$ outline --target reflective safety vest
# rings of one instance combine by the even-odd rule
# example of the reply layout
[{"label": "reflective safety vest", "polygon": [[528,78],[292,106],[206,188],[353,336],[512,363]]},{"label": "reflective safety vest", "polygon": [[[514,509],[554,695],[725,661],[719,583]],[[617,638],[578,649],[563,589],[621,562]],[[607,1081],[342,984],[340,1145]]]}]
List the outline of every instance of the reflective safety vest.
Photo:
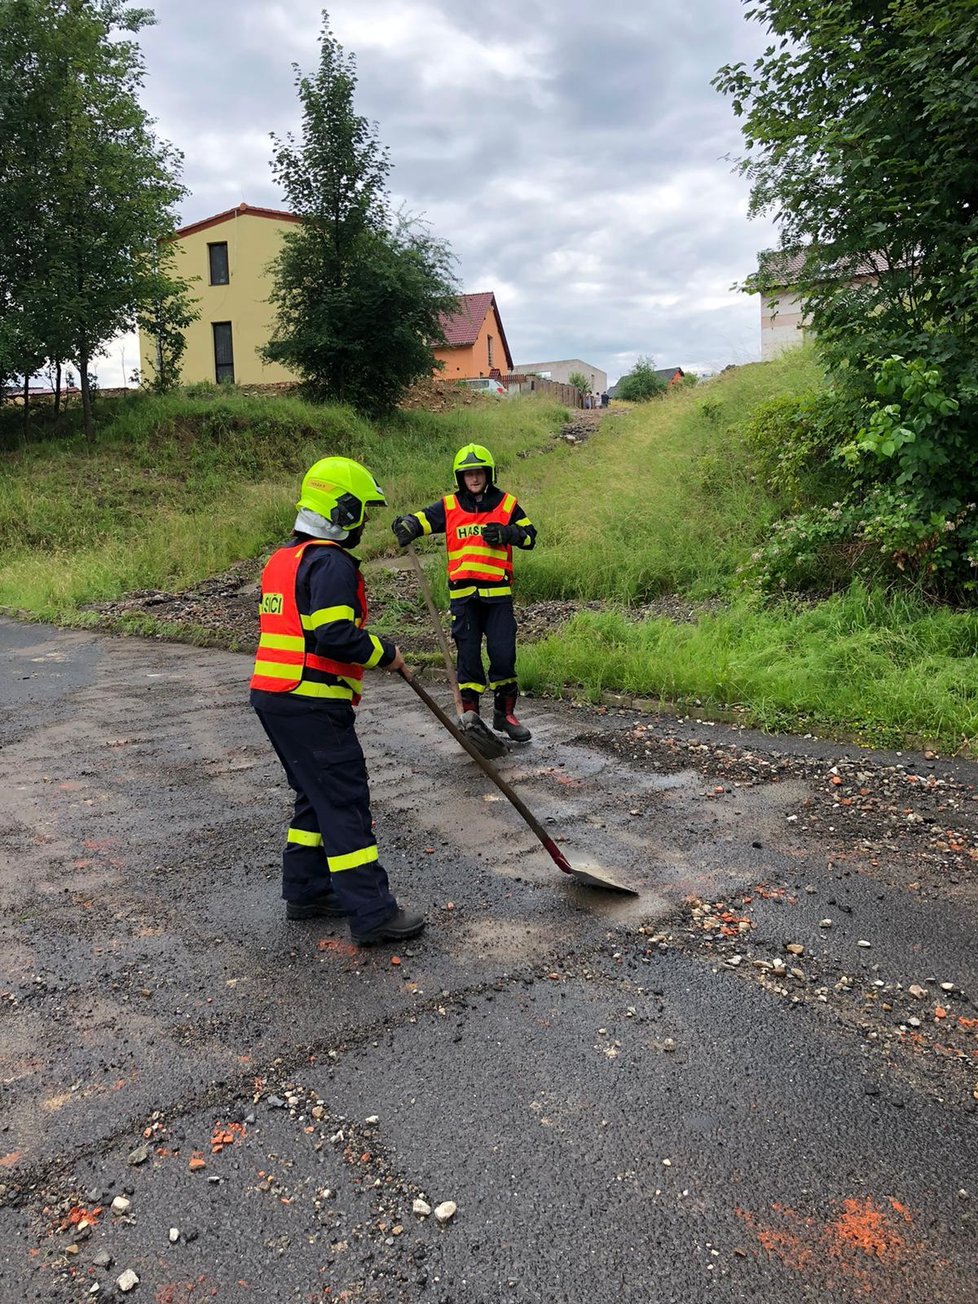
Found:
[{"label": "reflective safety vest", "polygon": [[[307,548],[318,546],[336,547],[340,545],[324,540],[307,540],[300,544],[281,548],[272,555],[261,574],[260,636],[254,669],[250,684],[251,688],[272,692],[288,692],[304,697],[349,701],[355,706],[361,699],[363,665],[336,661],[317,655],[315,628],[325,622],[300,612],[296,599],[297,575],[300,563]],[[364,577],[358,572],[358,603],[361,614],[355,618],[356,625],[362,628],[368,619]]]},{"label": "reflective safety vest", "polygon": [[[452,586],[452,596],[466,596],[478,591],[484,596],[498,596],[510,593],[513,570],[511,545],[490,546],[482,539],[482,527],[492,521],[507,526],[516,503],[513,495],[506,495],[496,508],[483,512],[469,512],[461,508],[456,495],[448,495],[443,499],[449,580]],[[457,587],[467,581],[471,582],[469,587]]]}]

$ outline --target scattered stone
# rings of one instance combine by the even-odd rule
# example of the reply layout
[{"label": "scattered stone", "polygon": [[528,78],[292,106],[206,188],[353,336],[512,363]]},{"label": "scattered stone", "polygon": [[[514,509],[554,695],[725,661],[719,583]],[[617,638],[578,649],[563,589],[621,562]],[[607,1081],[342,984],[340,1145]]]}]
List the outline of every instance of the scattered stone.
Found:
[{"label": "scattered stone", "polygon": [[435,1207],[434,1214],[437,1221],[442,1224],[446,1223],[454,1217],[457,1211],[457,1206],[455,1202],[451,1201],[444,1201]]},{"label": "scattered stone", "polygon": [[169,1228],[169,1240],[171,1244],[175,1243],[179,1240],[180,1234],[179,1228],[174,1227]]},{"label": "scattered stone", "polygon": [[188,1165],[189,1171],[194,1172],[202,1170],[206,1167],[206,1162],[201,1156],[194,1156],[189,1160]]},{"label": "scattered stone", "polygon": [[127,1213],[131,1206],[130,1200],[124,1196],[115,1196],[111,1204],[111,1209],[114,1214],[119,1215]]},{"label": "scattered stone", "polygon": [[144,1144],[138,1147],[128,1155],[128,1164],[135,1166],[140,1165],[146,1162],[149,1158],[150,1150],[148,1145]]},{"label": "scattered stone", "polygon": [[430,1205],[424,1199],[418,1198],[413,1201],[412,1212],[420,1217],[425,1217],[431,1214],[432,1210]]},{"label": "scattered stone", "polygon": [[94,1266],[102,1268],[108,1268],[112,1262],[112,1258],[106,1249],[101,1249],[93,1256],[92,1261]]},{"label": "scattered stone", "polygon": [[829,929],[833,927],[833,921],[829,918],[825,918],[819,922],[819,927],[825,929]]},{"label": "scattered stone", "polygon": [[789,954],[797,956],[803,955],[805,950],[804,945],[799,943],[787,943],[784,948]]},{"label": "scattered stone", "polygon": [[365,1124],[371,1126],[379,1124],[380,1120],[379,1116],[375,1115],[370,1115],[365,1120]]},{"label": "scattered stone", "polygon": [[950,982],[942,982],[940,985],[942,991],[947,992],[952,992],[954,989],[954,984]]},{"label": "scattered stone", "polygon": [[117,1278],[116,1283],[117,1288],[123,1293],[127,1293],[134,1289],[139,1283],[139,1278],[133,1270],[127,1269]]},{"label": "scattered stone", "polygon": [[909,986],[908,991],[910,995],[917,999],[923,999],[927,997],[928,993],[925,988],[918,984],[913,984]]},{"label": "scattered stone", "polygon": [[270,1108],[277,1109],[285,1108],[285,1101],[277,1095],[269,1095],[267,1098],[267,1103]]},{"label": "scattered stone", "polygon": [[867,949],[871,948],[872,944],[867,940],[861,939],[857,942],[857,946],[861,948]]}]

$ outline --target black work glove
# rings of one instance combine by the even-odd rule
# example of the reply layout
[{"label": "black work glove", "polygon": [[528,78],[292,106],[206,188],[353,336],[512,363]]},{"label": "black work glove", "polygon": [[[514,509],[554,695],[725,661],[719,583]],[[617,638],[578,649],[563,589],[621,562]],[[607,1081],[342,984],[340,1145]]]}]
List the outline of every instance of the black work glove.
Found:
[{"label": "black work glove", "polygon": [[491,546],[504,545],[518,545],[523,541],[524,531],[521,527],[514,525],[501,525],[496,522],[490,522],[482,528],[482,536],[485,542]]},{"label": "black work glove", "polygon": [[423,533],[421,523],[414,517],[409,515],[399,517],[394,520],[391,527],[399,545],[404,548]]}]

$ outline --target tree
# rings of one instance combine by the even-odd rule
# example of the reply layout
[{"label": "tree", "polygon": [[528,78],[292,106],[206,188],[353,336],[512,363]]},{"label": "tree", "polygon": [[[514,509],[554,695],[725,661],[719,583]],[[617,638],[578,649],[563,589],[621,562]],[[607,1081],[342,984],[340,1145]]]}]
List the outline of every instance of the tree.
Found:
[{"label": "tree", "polygon": [[0,262],[4,291],[0,312],[23,323],[18,335],[54,364],[70,359],[79,369],[86,436],[93,431],[90,361],[117,334],[134,326],[139,309],[173,290],[172,279],[161,275],[158,241],[173,230],[174,206],[184,192],[178,181],[180,154],[153,135],[151,121],[137,100],[143,77],[142,56],[131,36],[153,20],[149,10],[128,7],[124,0],[0,0],[0,174],[4,179],[0,209],[7,248]]},{"label": "tree", "polygon": [[186,329],[200,314],[187,282],[182,281],[174,274],[172,249],[168,243],[162,243],[159,248],[156,270],[155,298],[141,306],[137,323],[155,345],[155,355],[151,375],[142,377],[143,384],[155,393],[167,393],[180,384],[182,359],[187,347]]},{"label": "tree", "polygon": [[393,408],[409,383],[434,371],[433,345],[444,341],[440,318],[457,304],[451,251],[422,224],[403,213],[391,213],[386,186],[391,166],[387,150],[378,141],[375,127],[354,111],[355,63],[333,36],[324,10],[319,71],[310,79],[295,68],[302,118],[301,140],[274,138],[273,173],[285,193],[291,211],[303,220],[284,237],[282,250],[272,264],[274,286],[270,299],[277,309],[276,328],[263,356],[298,373],[312,398],[349,403],[368,414],[381,414]]},{"label": "tree", "polygon": [[568,379],[568,384],[575,387],[582,397],[591,392],[591,384],[589,379],[581,372],[575,371],[569,374]]},{"label": "tree", "polygon": [[749,288],[792,287],[802,300],[833,382],[830,399],[840,417],[832,455],[848,469],[852,487],[841,515],[855,532],[917,576],[941,570],[971,585],[978,558],[978,447],[972,435],[978,421],[978,163],[973,126],[978,110],[978,8],[969,0],[753,0],[748,16],[770,27],[772,42],[750,70],[741,63],[720,69],[714,81],[743,119],[746,152],[739,165],[751,183],[751,212],[776,214],[782,250],[764,261]]},{"label": "tree", "polygon": [[620,379],[616,388],[616,397],[621,400],[640,402],[649,400],[664,393],[667,388],[666,382],[656,374],[653,359],[647,355],[639,358],[632,371]]}]

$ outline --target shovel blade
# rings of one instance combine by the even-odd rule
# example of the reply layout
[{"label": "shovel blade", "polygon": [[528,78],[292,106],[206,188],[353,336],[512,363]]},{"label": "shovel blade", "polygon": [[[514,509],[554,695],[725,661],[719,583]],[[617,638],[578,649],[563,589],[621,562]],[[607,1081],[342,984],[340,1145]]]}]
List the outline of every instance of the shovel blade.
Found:
[{"label": "shovel blade", "polygon": [[620,883],[605,874],[573,867],[570,874],[576,879],[591,886],[613,891],[628,895],[637,896],[641,895],[637,890]]},{"label": "shovel blade", "polygon": [[463,713],[459,718],[459,726],[467,738],[476,748],[480,754],[488,759],[497,759],[506,754],[506,747],[488,728],[479,715],[472,711]]}]

